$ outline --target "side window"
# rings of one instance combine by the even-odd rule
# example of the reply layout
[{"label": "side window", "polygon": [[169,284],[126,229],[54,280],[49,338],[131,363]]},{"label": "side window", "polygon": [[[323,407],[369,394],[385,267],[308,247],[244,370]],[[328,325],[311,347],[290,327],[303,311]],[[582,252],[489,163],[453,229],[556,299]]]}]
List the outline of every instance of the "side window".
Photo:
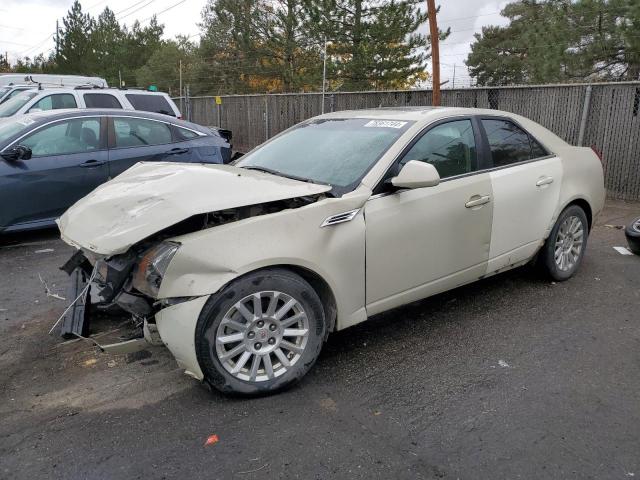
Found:
[{"label": "side window", "polygon": [[153,112],[174,116],[176,116],[172,108],[169,104],[167,100],[163,95],[143,94],[125,94],[125,96],[136,110]]},{"label": "side window", "polygon": [[546,155],[544,148],[531,138],[529,134],[510,121],[495,119],[483,119],[482,123],[486,132],[494,167],[500,167],[540,157]]},{"label": "side window", "polygon": [[171,130],[167,124],[160,122],[143,119],[122,117],[113,117],[115,136],[115,148],[120,148],[155,145],[167,144],[172,142]]},{"label": "side window", "polygon": [[29,112],[37,109],[42,110],[50,110],[72,108],[78,108],[74,96],[71,94],[54,94],[45,97],[36,102],[30,109]]},{"label": "side window", "polygon": [[29,135],[20,141],[21,144],[31,148],[33,157],[91,152],[100,149],[100,119],[96,118],[80,118],[59,122],[45,127]]},{"label": "side window", "polygon": [[87,108],[107,108],[122,109],[122,106],[118,99],[114,96],[109,94],[89,93],[85,93],[83,97]]},{"label": "side window", "polygon": [[475,171],[477,163],[477,152],[471,120],[466,119],[444,123],[430,129],[419,139],[403,157],[401,164],[411,160],[417,160],[433,164],[437,170],[441,178],[445,178]]},{"label": "side window", "polygon": [[180,127],[176,127],[179,134],[182,139],[187,140],[195,138],[197,138],[199,135],[195,132],[191,130]]}]

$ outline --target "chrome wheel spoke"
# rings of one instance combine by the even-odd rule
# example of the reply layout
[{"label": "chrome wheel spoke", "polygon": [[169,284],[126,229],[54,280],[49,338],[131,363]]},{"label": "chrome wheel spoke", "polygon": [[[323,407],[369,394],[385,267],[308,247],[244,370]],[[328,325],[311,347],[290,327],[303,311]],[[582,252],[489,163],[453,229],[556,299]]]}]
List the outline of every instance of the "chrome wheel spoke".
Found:
[{"label": "chrome wheel spoke", "polygon": [[265,311],[265,315],[270,317],[273,316],[276,310],[279,297],[279,292],[272,292],[271,298],[266,313]]},{"label": "chrome wheel spoke", "polygon": [[288,327],[303,320],[306,320],[306,316],[304,313],[300,313],[287,318],[281,321],[281,326],[286,329]]},{"label": "chrome wheel spoke", "polygon": [[281,320],[284,316],[284,315],[290,311],[297,302],[296,300],[292,298],[283,306],[275,313],[274,318],[277,320]]},{"label": "chrome wheel spoke", "polygon": [[282,350],[283,349],[277,348],[274,352],[283,366],[285,367],[289,367],[290,363],[288,359]]},{"label": "chrome wheel spoke", "polygon": [[228,343],[239,342],[243,340],[245,335],[243,332],[239,332],[233,334],[217,337],[217,341],[224,344]]},{"label": "chrome wheel spoke", "polygon": [[239,302],[235,305],[236,310],[249,322],[253,321],[255,317],[255,315],[249,311],[243,303]]},{"label": "chrome wheel spoke", "polygon": [[226,361],[231,359],[235,357],[245,350],[245,345],[243,344],[239,344],[231,350],[229,351],[225,354],[219,357],[221,361],[225,362]]},{"label": "chrome wheel spoke", "polygon": [[265,367],[265,371],[267,376],[269,379],[274,378],[274,374],[272,362],[270,356],[270,354],[268,354],[263,357],[263,362]]},{"label": "chrome wheel spoke", "polygon": [[258,355],[254,355],[249,376],[251,381],[255,381],[257,376],[258,370],[259,369],[262,358],[262,357]]},{"label": "chrome wheel spoke", "polygon": [[245,351],[240,358],[239,358],[231,372],[232,373],[237,373],[241,371],[243,367],[244,367],[251,356],[251,352],[247,351]]},{"label": "chrome wheel spoke", "polygon": [[284,330],[283,335],[283,336],[288,337],[288,336],[297,337],[303,336],[307,334],[309,330],[305,329],[288,329],[288,328]]},{"label": "chrome wheel spoke", "polygon": [[303,353],[303,349],[296,345],[288,341],[284,340],[282,340],[280,344],[282,347],[294,353],[301,354]]}]

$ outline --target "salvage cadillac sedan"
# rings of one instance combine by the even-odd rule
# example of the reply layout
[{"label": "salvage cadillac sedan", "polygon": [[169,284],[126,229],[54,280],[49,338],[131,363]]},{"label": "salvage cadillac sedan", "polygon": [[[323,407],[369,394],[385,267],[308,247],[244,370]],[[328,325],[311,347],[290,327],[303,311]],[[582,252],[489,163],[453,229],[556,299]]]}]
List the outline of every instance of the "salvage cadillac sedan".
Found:
[{"label": "salvage cadillac sedan", "polygon": [[[142,323],[148,339],[156,332],[186,373],[221,390],[246,394],[274,393],[300,379],[314,363],[329,333],[347,328],[381,312],[535,261],[553,280],[563,281],[575,274],[583,258],[591,225],[604,204],[603,170],[599,158],[591,149],[571,146],[546,129],[520,116],[492,110],[423,107],[337,112],[310,119],[278,135],[231,165],[189,165],[140,163],[76,203],[59,221],[62,238],[79,250],[64,268],[88,281],[104,304],[117,304]],[[76,281],[80,293],[84,281]]]}]

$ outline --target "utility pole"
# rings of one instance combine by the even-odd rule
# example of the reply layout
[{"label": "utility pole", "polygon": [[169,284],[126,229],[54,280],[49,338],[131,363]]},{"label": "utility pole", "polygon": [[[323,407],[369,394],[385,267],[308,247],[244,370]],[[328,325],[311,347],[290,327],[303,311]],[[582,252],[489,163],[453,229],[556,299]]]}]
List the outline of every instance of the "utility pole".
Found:
[{"label": "utility pole", "polygon": [[180,99],[180,111],[182,115],[184,115],[183,108],[184,107],[183,103],[183,99],[182,78],[182,61],[180,58],[179,63],[179,83],[180,95],[179,93]]},{"label": "utility pole", "polygon": [[453,69],[453,76],[452,85],[452,89],[455,89],[455,79],[456,69],[456,65],[454,62]]},{"label": "utility pole", "polygon": [[440,106],[440,73],[439,50],[439,34],[437,25],[435,0],[427,0],[427,12],[428,10],[432,54],[433,85],[432,96],[432,102],[433,106]]},{"label": "utility pole", "polygon": [[59,21],[57,18],[56,23],[56,60],[58,60],[59,54]]},{"label": "utility pole", "polygon": [[119,87],[117,88],[121,89],[123,87],[122,82],[121,71],[120,68],[118,72],[119,78]]},{"label": "utility pole", "polygon": [[327,42],[326,37],[325,35],[324,42],[323,65],[322,88],[322,100],[321,113],[323,114],[324,113],[325,105],[325,97],[326,83],[326,79],[327,47]]}]

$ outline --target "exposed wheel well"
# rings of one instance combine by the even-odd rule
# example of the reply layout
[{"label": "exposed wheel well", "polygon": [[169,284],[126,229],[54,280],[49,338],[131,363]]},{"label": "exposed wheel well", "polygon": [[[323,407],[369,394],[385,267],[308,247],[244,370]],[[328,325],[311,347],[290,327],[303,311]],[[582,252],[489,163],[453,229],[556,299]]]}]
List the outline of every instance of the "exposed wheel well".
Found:
[{"label": "exposed wheel well", "polygon": [[576,205],[582,208],[585,213],[587,218],[589,231],[591,230],[592,226],[592,210],[589,204],[586,200],[582,199],[576,199],[571,202],[564,208],[566,208],[572,205]]}]

